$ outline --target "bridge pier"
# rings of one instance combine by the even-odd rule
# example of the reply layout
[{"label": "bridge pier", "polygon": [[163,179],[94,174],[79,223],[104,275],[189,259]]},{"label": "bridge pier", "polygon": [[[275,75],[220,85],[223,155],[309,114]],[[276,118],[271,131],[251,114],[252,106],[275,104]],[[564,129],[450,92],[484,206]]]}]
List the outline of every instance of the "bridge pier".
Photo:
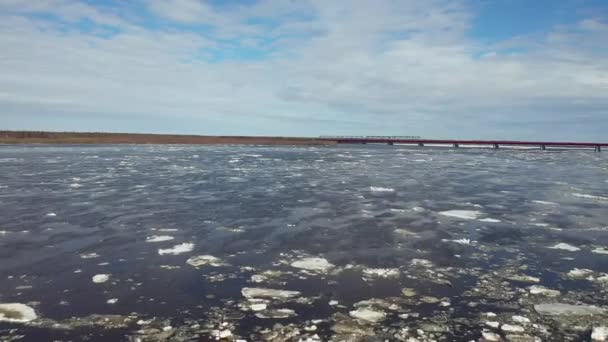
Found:
[{"label": "bridge pier", "polygon": [[453,146],[455,148],[459,148],[459,144],[458,143],[454,143]]},{"label": "bridge pier", "polygon": [[389,142],[386,144],[391,146],[395,144],[392,142]]},{"label": "bridge pier", "polygon": [[598,145],[595,147],[595,151],[597,152],[601,152],[601,147],[602,146]]},{"label": "bridge pier", "polygon": [[496,143],[493,145],[494,149],[499,149],[499,144]]},{"label": "bridge pier", "polygon": [[546,151],[546,145],[540,145],[540,149],[544,151],[545,149]]},{"label": "bridge pier", "polygon": [[420,147],[424,147],[424,143],[418,143],[419,148]]}]

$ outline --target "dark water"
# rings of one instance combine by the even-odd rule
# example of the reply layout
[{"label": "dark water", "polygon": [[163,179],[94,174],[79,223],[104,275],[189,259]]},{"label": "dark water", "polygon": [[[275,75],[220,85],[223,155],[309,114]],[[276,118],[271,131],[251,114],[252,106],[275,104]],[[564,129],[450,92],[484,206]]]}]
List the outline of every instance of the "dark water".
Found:
[{"label": "dark water", "polygon": [[[0,146],[0,303],[24,303],[35,309],[38,319],[26,323],[0,322],[0,336],[28,341],[61,340],[176,340],[210,340],[219,332],[231,332],[227,340],[379,340],[475,340],[490,332],[508,339],[590,340],[593,329],[607,325],[605,314],[548,316],[535,310],[535,304],[554,303],[608,307],[608,155],[586,151],[541,151],[383,147],[267,147],[141,146],[28,147]],[[301,292],[294,297],[245,299],[242,288],[269,288]],[[329,266],[306,270],[292,264],[307,258],[319,258]],[[185,261],[199,254],[219,258],[214,265],[191,266]],[[286,318],[259,318],[278,309],[293,309]],[[379,319],[362,319],[355,310],[382,315]],[[182,254],[158,253],[180,245],[186,249]],[[107,282],[93,283],[93,275],[109,274]],[[532,293],[535,285],[560,293]],[[266,304],[266,310],[251,311],[251,304]],[[154,236],[171,241],[147,242]],[[408,297],[402,293],[404,287],[412,292]]]}]

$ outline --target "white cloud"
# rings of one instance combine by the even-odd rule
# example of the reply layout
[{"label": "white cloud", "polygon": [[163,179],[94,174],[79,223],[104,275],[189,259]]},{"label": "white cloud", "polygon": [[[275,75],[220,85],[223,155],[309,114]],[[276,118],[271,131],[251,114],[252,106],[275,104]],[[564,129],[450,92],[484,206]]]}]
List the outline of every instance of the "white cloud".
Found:
[{"label": "white cloud", "polygon": [[[606,40],[605,23],[595,18],[585,19],[575,25],[555,27],[544,34],[484,45],[466,35],[473,16],[466,4],[446,1],[261,1],[253,5],[216,9],[195,0],[166,1],[154,0],[146,3],[154,14],[182,24],[210,24],[212,29],[202,33],[174,28],[150,29],[129,9],[102,9],[68,0],[25,2],[0,0],[0,45],[3,49],[0,67],[0,106],[15,127],[22,128],[35,121],[45,124],[39,113],[69,114],[74,123],[120,117],[159,120],[157,131],[163,131],[162,118],[177,118],[188,130],[198,126],[203,134],[286,134],[307,135],[339,133],[396,134],[417,134],[429,136],[533,138],[541,127],[557,137],[581,139],[601,138],[601,129],[608,129],[608,57],[597,44]],[[108,36],[68,30],[58,22],[29,18],[28,13],[51,12],[68,23],[84,18],[117,29],[116,34]],[[199,58],[242,46],[255,49],[265,44],[266,59],[206,61]],[[589,125],[571,124],[583,116]],[[255,24],[254,18],[265,20],[273,25]],[[138,128],[116,126],[116,131]]]}]

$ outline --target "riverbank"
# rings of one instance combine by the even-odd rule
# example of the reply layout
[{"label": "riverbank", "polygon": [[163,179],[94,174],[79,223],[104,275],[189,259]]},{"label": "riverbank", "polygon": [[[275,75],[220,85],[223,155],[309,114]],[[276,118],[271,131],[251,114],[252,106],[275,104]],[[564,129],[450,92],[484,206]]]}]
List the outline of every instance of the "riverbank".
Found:
[{"label": "riverbank", "polygon": [[98,133],[76,132],[12,131],[0,131],[0,144],[219,144],[242,145],[334,145],[336,142],[313,138],[297,137],[277,137],[255,136],[216,136],[182,135],[148,134],[122,133]]}]

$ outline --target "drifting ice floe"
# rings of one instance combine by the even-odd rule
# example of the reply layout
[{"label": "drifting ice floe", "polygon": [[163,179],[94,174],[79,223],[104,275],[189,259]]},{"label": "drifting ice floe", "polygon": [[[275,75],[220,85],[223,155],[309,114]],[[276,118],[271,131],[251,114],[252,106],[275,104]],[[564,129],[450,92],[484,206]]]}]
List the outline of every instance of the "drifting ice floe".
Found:
[{"label": "drifting ice floe", "polygon": [[553,246],[548,248],[555,249],[564,250],[572,252],[578,251],[581,249],[579,248],[566,243],[558,243]]},{"label": "drifting ice floe", "polygon": [[291,265],[293,267],[310,271],[323,273],[328,271],[335,266],[326,260],[326,259],[318,257],[308,257],[292,262]]},{"label": "drifting ice floe", "polygon": [[452,242],[464,245],[470,245],[473,243],[475,243],[475,241],[471,241],[471,240],[467,238],[463,238],[461,239],[450,240],[448,239],[443,239],[442,241],[448,242]]},{"label": "drifting ice floe", "polygon": [[158,235],[154,235],[146,238],[146,242],[160,242],[173,240],[175,238],[172,236],[164,235],[156,236]]},{"label": "drifting ice floe", "polygon": [[528,288],[531,294],[538,295],[544,295],[550,297],[556,297],[560,295],[560,292],[556,290],[546,288],[546,287],[538,285],[533,285]]},{"label": "drifting ice floe", "polygon": [[188,264],[194,267],[199,267],[203,266],[208,265],[215,267],[226,266],[227,264],[225,263],[220,259],[216,257],[209,255],[202,255],[198,256],[194,256],[189,258],[186,262]]},{"label": "drifting ice floe", "polygon": [[598,248],[596,248],[592,250],[592,253],[601,254],[608,254],[608,249],[600,247]]},{"label": "drifting ice floe", "polygon": [[103,283],[109,280],[110,276],[109,274],[96,274],[98,275],[94,275],[92,278],[93,283]]},{"label": "drifting ice floe", "polygon": [[34,309],[24,304],[18,303],[5,303],[0,305],[0,322],[5,321],[3,322],[21,323],[28,322],[37,319],[37,316]]},{"label": "drifting ice floe", "polygon": [[580,198],[590,199],[594,200],[603,201],[608,201],[608,197],[598,196],[593,195],[576,193],[572,193],[572,196]]},{"label": "drifting ice floe", "polygon": [[100,255],[96,253],[90,253],[86,254],[82,254],[79,256],[83,259],[85,259],[98,258]]},{"label": "drifting ice floe", "polygon": [[541,304],[534,305],[535,311],[542,315],[548,315],[552,316],[561,315],[579,315],[583,316],[592,315],[600,315],[605,313],[607,311],[605,309],[592,305],[575,305],[559,303],[547,303]]},{"label": "drifting ice floe", "polygon": [[282,308],[284,309],[279,309],[267,310],[263,312],[259,312],[255,314],[256,317],[264,319],[279,319],[292,317],[296,315],[295,311],[290,309],[286,309]]},{"label": "drifting ice floe", "polygon": [[240,291],[244,297],[249,299],[254,298],[261,298],[282,299],[286,299],[298,296],[300,295],[300,292],[296,291],[283,290],[262,288],[244,288]]},{"label": "drifting ice floe", "polygon": [[351,317],[368,322],[373,323],[380,322],[386,318],[386,313],[379,311],[374,310],[370,308],[359,308],[356,310],[350,311],[349,313]]},{"label": "drifting ice floe", "polygon": [[52,213],[47,213],[46,216],[51,217],[56,217],[57,216],[56,213],[50,212]]},{"label": "drifting ice floe", "polygon": [[392,188],[378,187],[371,186],[370,189],[370,191],[375,192],[393,192],[396,191]]},{"label": "drifting ice floe", "polygon": [[602,327],[594,327],[592,331],[591,338],[592,341],[608,341],[608,327],[600,326]]},{"label": "drifting ice floe", "polygon": [[399,269],[393,268],[367,268],[363,270],[363,276],[365,279],[374,278],[397,278],[401,275]]},{"label": "drifting ice floe", "polygon": [[114,304],[118,302],[118,299],[116,298],[112,298],[110,299],[109,299],[105,302],[108,304]]},{"label": "drifting ice floe", "polygon": [[531,201],[534,203],[546,205],[557,205],[557,203],[546,201],[536,200]]},{"label": "drifting ice floe", "polygon": [[478,220],[482,222],[493,223],[500,223],[501,221],[501,220],[490,218],[486,218]]},{"label": "drifting ice floe", "polygon": [[183,244],[175,245],[174,247],[167,249],[159,249],[158,252],[159,255],[163,255],[167,254],[176,255],[184,253],[191,252],[194,248],[194,244],[192,243],[181,243]]},{"label": "drifting ice floe", "polygon": [[478,219],[476,218],[483,214],[479,211],[469,210],[446,210],[448,211],[443,211],[438,213],[439,215],[457,218],[468,220],[471,220]]}]

